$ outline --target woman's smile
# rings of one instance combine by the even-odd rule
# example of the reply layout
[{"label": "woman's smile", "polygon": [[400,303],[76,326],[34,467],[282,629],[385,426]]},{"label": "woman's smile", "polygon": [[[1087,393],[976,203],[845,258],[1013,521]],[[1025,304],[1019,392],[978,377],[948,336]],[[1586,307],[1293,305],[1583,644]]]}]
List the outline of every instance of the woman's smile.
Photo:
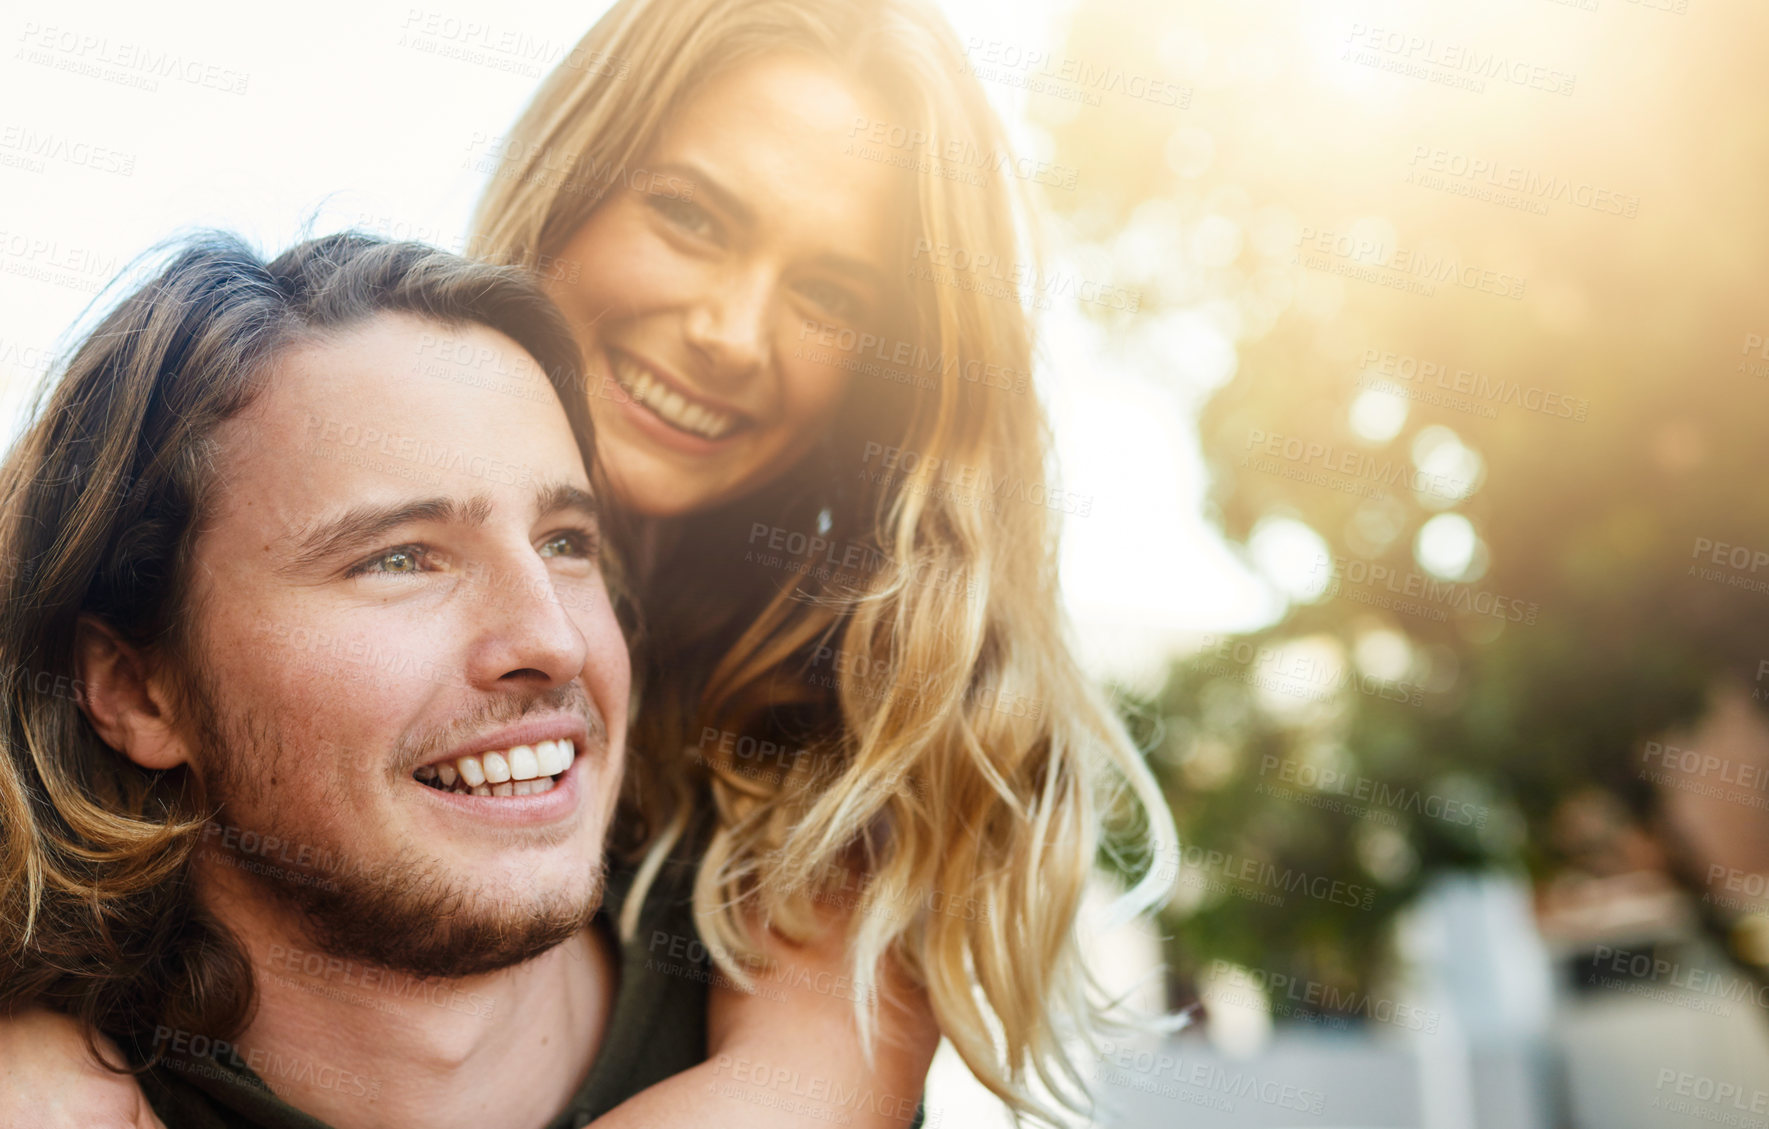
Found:
[{"label": "woman's smile", "polygon": [[610,372],[616,385],[626,394],[632,417],[641,426],[649,427],[659,441],[672,444],[689,453],[709,453],[755,424],[752,417],[731,406],[703,396],[659,367],[611,345],[606,351]]}]

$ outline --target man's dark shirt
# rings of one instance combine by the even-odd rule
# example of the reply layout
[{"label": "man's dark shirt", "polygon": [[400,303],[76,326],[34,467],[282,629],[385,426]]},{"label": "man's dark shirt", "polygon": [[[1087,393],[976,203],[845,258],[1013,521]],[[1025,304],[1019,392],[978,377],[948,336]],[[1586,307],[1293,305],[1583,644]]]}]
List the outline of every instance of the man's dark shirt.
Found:
[{"label": "man's dark shirt", "polygon": [[[580,1090],[545,1129],[577,1129],[650,1086],[705,1060],[709,965],[695,932],[689,904],[691,868],[667,864],[653,885],[633,939],[619,947],[618,988],[601,1049]],[[330,1129],[326,1124],[278,1099],[254,1067],[272,1079],[296,1077],[372,1103],[381,1081],[293,1056],[243,1055],[227,1046],[185,1036],[171,1045],[162,1064],[140,1076],[145,1094],[168,1129]],[[633,880],[632,870],[610,871],[604,904],[594,926],[615,937],[615,921]]]}]

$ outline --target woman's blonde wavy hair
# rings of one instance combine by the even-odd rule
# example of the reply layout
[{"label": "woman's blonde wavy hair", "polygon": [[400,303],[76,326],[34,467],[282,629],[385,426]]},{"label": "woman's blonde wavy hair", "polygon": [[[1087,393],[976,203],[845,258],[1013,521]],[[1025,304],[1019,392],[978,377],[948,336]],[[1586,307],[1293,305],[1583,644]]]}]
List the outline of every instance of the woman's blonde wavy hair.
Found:
[{"label": "woman's blonde wavy hair", "polygon": [[[740,504],[684,520],[673,556],[635,583],[645,626],[635,641],[635,670],[647,683],[625,797],[640,870],[621,925],[630,931],[645,889],[684,842],[702,851],[692,897],[699,926],[724,971],[744,981],[755,916],[795,936],[854,868],[862,872],[849,939],[857,984],[869,985],[888,951],[926,985],[941,1030],[977,1077],[1018,1115],[1056,1121],[1089,1101],[1081,1063],[1113,1012],[1084,970],[1074,924],[1110,819],[1129,828],[1116,844],[1176,842],[1161,791],[1104,695],[1083,674],[1072,655],[1058,597],[1054,512],[1064,496],[1047,490],[1047,423],[1027,379],[1034,354],[1030,321],[1020,302],[910,273],[919,256],[942,246],[1024,262],[1022,174],[950,27],[921,0],[621,0],[550,75],[506,138],[474,221],[473,253],[546,270],[611,189],[642,183],[645,154],[663,126],[710,78],[762,56],[791,51],[826,60],[892,108],[882,133],[856,122],[857,159],[902,158],[906,200],[901,263],[886,264],[887,277],[908,278],[896,325],[913,361],[888,372],[855,361],[846,416],[825,445],[835,471],[810,457],[797,475]],[[863,570],[820,575],[733,567],[756,527],[865,548]],[[760,772],[734,755],[744,738],[810,750]],[[1157,904],[1165,885],[1151,868],[1127,897],[1134,910]],[[915,454],[887,474],[856,474],[889,446]],[[858,1021],[871,1048],[873,995],[855,992]]]}]

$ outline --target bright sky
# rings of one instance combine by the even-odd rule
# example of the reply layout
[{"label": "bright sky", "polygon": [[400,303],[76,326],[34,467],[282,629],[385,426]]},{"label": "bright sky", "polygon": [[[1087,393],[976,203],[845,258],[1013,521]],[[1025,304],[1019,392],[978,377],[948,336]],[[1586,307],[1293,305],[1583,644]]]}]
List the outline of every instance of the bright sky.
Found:
[{"label": "bright sky", "polygon": [[[161,5],[36,0],[10,12],[0,31],[10,37],[0,58],[0,342],[0,429],[10,438],[23,415],[26,392],[97,290],[133,257],[176,232],[211,226],[235,230],[269,252],[312,232],[359,226],[446,245],[460,239],[484,176],[468,167],[515,117],[536,83],[541,68],[518,60],[516,72],[449,55],[470,24],[568,48],[601,9],[546,0],[447,0],[446,5],[313,0],[300,11],[208,2]],[[1065,581],[1085,650],[1101,673],[1143,677],[1161,655],[1200,633],[1251,628],[1276,614],[1277,600],[1201,520],[1204,474],[1190,422],[1190,397],[1071,311],[1057,311],[1046,327],[1047,388],[1058,437],[1064,488],[1093,498],[1091,513],[1068,521],[1064,554]],[[1052,41],[1058,0],[947,0],[961,38],[1005,39],[1036,49]],[[145,52],[178,56],[198,82],[158,76],[129,66]],[[989,92],[1027,150],[1039,144],[1022,126],[1018,92],[992,85]]]}]

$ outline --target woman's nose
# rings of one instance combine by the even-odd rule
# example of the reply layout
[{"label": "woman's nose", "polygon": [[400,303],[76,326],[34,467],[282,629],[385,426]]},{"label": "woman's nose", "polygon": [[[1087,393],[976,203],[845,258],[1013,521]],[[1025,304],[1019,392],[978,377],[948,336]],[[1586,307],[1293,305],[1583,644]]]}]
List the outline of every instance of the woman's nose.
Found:
[{"label": "woman's nose", "polygon": [[769,329],[776,285],[772,272],[758,267],[725,274],[686,314],[685,334],[691,347],[707,362],[714,380],[740,381],[765,368],[770,362],[771,337]]}]

